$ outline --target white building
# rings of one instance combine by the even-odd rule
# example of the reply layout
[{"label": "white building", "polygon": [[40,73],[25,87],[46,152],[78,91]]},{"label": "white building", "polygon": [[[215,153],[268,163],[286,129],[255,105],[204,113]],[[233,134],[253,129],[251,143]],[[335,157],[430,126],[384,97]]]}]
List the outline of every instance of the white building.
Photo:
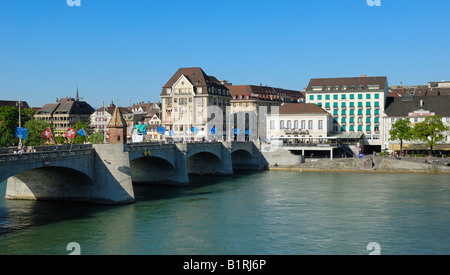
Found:
[{"label": "white building", "polygon": [[[169,131],[173,130],[174,135],[184,139],[193,140],[198,140],[209,135],[211,126],[215,123],[209,124],[211,118],[207,112],[213,109],[220,111],[214,117],[216,121],[217,125],[223,124],[223,129],[217,129],[216,139],[221,140],[225,134],[226,128],[226,107],[230,107],[231,98],[230,91],[218,80],[215,77],[206,75],[202,69],[198,68],[180,68],[163,87],[160,97],[162,98],[162,108],[161,113],[163,126]],[[198,128],[198,131],[192,132],[193,127]]]},{"label": "white building", "polygon": [[272,111],[267,117],[267,139],[283,137],[328,137],[328,133],[332,131],[332,116],[327,112],[315,104],[301,103],[287,103],[279,107],[278,113]]}]

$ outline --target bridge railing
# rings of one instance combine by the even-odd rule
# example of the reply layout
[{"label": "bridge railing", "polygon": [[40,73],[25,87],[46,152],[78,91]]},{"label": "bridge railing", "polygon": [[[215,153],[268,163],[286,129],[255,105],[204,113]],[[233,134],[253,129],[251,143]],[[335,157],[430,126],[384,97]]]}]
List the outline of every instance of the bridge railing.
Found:
[{"label": "bridge railing", "polygon": [[[70,145],[65,144],[67,145],[62,145],[40,146],[25,146],[26,149],[24,153],[48,152],[58,150],[63,151],[84,150],[88,149],[92,149],[92,144],[76,144]],[[0,155],[16,154],[20,152],[17,147],[10,147],[6,148],[0,148]]]},{"label": "bridge railing", "polygon": [[35,161],[43,161],[51,159],[53,160],[57,159],[61,159],[65,158],[72,157],[84,156],[93,154],[93,150],[88,148],[85,149],[71,150],[44,151],[31,153],[15,154],[6,154],[0,155],[0,164],[6,164],[14,162]]}]

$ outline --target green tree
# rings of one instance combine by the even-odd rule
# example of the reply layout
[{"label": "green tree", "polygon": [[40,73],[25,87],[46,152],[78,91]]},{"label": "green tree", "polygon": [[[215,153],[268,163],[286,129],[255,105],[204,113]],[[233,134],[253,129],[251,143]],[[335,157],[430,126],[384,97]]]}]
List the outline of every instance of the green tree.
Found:
[{"label": "green tree", "polygon": [[26,141],[26,144],[30,146],[41,146],[46,144],[44,143],[48,140],[44,138],[43,133],[46,129],[51,128],[51,124],[45,121],[32,119],[26,122],[24,127],[28,129],[28,133]]},{"label": "green tree", "polygon": [[415,124],[413,131],[414,138],[425,143],[425,144],[430,147],[431,154],[433,151],[433,146],[445,138],[443,134],[444,132],[449,130],[449,128],[443,124],[442,120],[440,116],[429,116],[423,121]]},{"label": "green tree", "polygon": [[90,135],[89,139],[90,143],[95,144],[103,143],[104,141],[104,135],[99,131],[97,132],[96,132]]},{"label": "green tree", "polygon": [[73,141],[74,144],[82,144],[86,142],[87,141],[87,128],[83,121],[79,120],[72,128],[76,129],[77,132],[83,128],[86,135],[86,136],[81,136],[77,133]]},{"label": "green tree", "polygon": [[18,143],[18,139],[14,137],[16,127],[18,127],[19,113],[17,108],[10,106],[2,106],[0,109],[0,120],[2,122],[0,126],[0,147],[6,147],[11,146]]},{"label": "green tree", "polygon": [[392,125],[392,129],[389,131],[391,140],[399,140],[400,142],[400,154],[402,154],[403,150],[403,142],[411,140],[413,136],[412,128],[410,124],[410,120],[406,118],[402,118],[398,120]]},{"label": "green tree", "polygon": [[55,136],[55,140],[57,144],[61,144],[61,145],[65,143],[65,137],[63,136],[57,136],[56,138]]},{"label": "green tree", "polygon": [[[2,106],[0,109],[0,121],[2,122],[0,125],[0,147],[11,146],[18,143],[18,139],[14,137],[16,129],[19,125],[19,112],[17,107],[11,106]],[[35,111],[30,108],[25,109],[21,109],[21,124],[24,128],[25,123],[34,117]]]}]

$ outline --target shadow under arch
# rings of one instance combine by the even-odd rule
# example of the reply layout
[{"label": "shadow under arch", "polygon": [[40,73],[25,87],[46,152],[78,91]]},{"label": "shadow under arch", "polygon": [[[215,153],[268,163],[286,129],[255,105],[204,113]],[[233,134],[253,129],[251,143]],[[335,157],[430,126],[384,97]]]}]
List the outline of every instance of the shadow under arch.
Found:
[{"label": "shadow under arch", "polygon": [[162,158],[153,156],[147,156],[132,160],[130,163],[131,173],[133,184],[161,183],[166,183],[170,182],[173,177],[173,173],[175,172],[175,167],[168,161]]},{"label": "shadow under arch", "polygon": [[220,158],[216,154],[208,152],[200,152],[190,156],[187,160],[187,167],[189,175],[221,175],[220,171],[222,170],[222,162]]},{"label": "shadow under arch", "polygon": [[253,157],[251,153],[248,151],[243,149],[239,149],[234,151],[231,153],[232,164],[233,170],[246,169],[249,164],[253,161]]},{"label": "shadow under arch", "polygon": [[81,202],[90,201],[93,188],[94,188],[94,182],[89,176],[82,172],[68,167],[62,167],[54,166],[52,167],[44,167],[27,170],[19,173],[7,179],[6,193],[4,198],[9,199],[49,201],[74,201]]}]

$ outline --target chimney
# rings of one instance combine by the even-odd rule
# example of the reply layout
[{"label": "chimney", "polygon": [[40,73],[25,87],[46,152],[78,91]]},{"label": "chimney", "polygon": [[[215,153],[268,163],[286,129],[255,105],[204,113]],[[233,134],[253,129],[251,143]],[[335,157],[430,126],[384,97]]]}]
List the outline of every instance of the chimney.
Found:
[{"label": "chimney", "polygon": [[363,74],[359,77],[365,78],[366,76],[366,74]]}]

